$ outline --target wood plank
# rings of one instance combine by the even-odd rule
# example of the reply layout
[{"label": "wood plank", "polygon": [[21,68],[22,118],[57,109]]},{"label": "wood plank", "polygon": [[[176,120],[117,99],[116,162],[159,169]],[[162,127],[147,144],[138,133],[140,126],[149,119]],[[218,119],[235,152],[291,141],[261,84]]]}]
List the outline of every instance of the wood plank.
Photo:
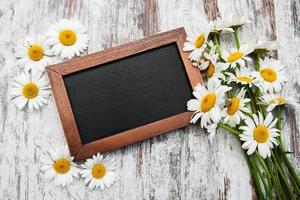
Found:
[{"label": "wood plank", "polygon": [[[295,0],[296,1],[275,1],[275,6],[277,33],[277,39],[282,47],[278,52],[278,58],[286,65],[287,69],[287,74],[289,81],[287,82],[283,91],[283,94],[289,97],[292,97],[299,101],[300,83],[300,77],[299,79],[300,70],[298,66],[300,65],[299,46],[300,39],[299,36],[300,36],[299,32],[300,16],[295,13],[295,9],[299,11],[300,7],[300,2]],[[284,141],[288,150],[293,152],[293,156],[290,157],[298,167],[300,172],[299,152],[300,142],[300,132],[299,134],[300,121],[299,114],[300,116],[300,111],[299,107],[293,108],[289,107],[286,111],[284,115]]]},{"label": "wood plank", "polygon": [[[219,16],[224,17],[230,12],[248,15],[253,23],[242,28],[241,33],[241,42],[255,42],[256,38],[278,40],[283,47],[278,53],[278,56],[288,68],[288,74],[290,81],[286,86],[284,93],[299,100],[300,84],[300,62],[298,46],[300,39],[300,20],[298,12],[300,8],[299,0],[284,1],[278,0],[261,1],[257,0],[246,1],[240,0],[203,0],[176,0],[172,1],[158,0],[115,1],[111,0],[49,0],[45,1],[29,0],[0,0],[0,25],[5,28],[0,28],[0,173],[0,199],[106,199],[181,199],[185,200],[194,199],[248,199],[255,198],[251,187],[249,171],[237,138],[223,131],[218,132],[213,142],[209,143],[206,133],[197,126],[191,126],[106,154],[116,159],[120,174],[115,185],[104,191],[91,191],[83,184],[82,180],[76,180],[72,185],[65,188],[55,187],[53,183],[46,181],[40,172],[41,160],[47,150],[60,145],[65,145],[65,139],[54,99],[43,110],[32,113],[18,111],[11,103],[8,93],[9,85],[15,75],[22,71],[15,66],[14,48],[17,44],[17,40],[23,39],[25,35],[45,30],[50,24],[64,17],[77,18],[87,27],[90,40],[88,54],[138,39],[161,31],[165,31],[185,25],[187,32],[196,32],[201,30],[201,25]],[[288,149],[295,152],[290,158],[299,166],[299,146],[300,108],[286,110],[285,114],[284,139]],[[222,47],[228,47],[229,43],[233,44],[233,37],[225,34],[222,38]]]}]

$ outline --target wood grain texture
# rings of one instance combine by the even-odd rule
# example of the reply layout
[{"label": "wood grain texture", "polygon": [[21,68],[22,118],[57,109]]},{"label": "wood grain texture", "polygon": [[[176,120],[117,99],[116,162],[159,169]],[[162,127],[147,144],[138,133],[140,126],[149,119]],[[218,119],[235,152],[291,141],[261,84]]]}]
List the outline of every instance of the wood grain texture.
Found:
[{"label": "wood grain texture", "polygon": [[49,81],[51,85],[52,91],[53,96],[56,102],[56,105],[59,112],[61,122],[64,132],[70,153],[70,155],[74,156],[76,159],[76,154],[77,156],[80,151],[82,147],[82,143],[80,137],[80,136],[71,105],[70,101],[68,97],[67,90],[62,75],[50,69],[47,69],[47,73],[49,78]]},{"label": "wood grain texture", "polygon": [[[255,41],[259,38],[272,40],[277,39],[282,46],[277,55],[287,67],[288,75],[290,80],[287,84],[284,93],[299,100],[300,86],[300,56],[299,49],[300,37],[299,12],[300,6],[298,0],[283,1],[279,0],[270,0],[266,1],[256,0],[218,0],[210,1],[192,0],[188,1],[184,0],[137,0],[133,1],[119,0],[0,0],[0,7],[0,157],[0,199],[74,199],[78,200],[91,199],[107,200],[118,199],[143,199],[147,200],[160,199],[181,199],[185,200],[196,199],[251,199],[255,197],[251,185],[249,171],[237,138],[223,131],[218,132],[212,144],[208,142],[207,134],[197,126],[192,126],[153,138],[131,146],[113,151],[109,155],[116,158],[120,174],[115,185],[104,191],[89,191],[82,180],[76,180],[73,185],[63,188],[56,188],[53,183],[46,181],[40,171],[40,160],[50,148],[65,144],[65,139],[57,110],[53,98],[50,104],[40,111],[31,113],[18,111],[10,101],[8,93],[9,83],[21,70],[15,66],[14,48],[25,35],[43,31],[50,24],[64,17],[80,19],[87,28],[90,40],[88,54],[141,38],[159,31],[165,31],[182,26],[186,27],[187,32],[196,32],[209,19],[213,19],[217,16],[225,17],[230,12],[247,15],[253,23],[242,28],[240,37],[241,43]],[[299,168],[299,136],[300,108],[286,110],[284,125],[284,139],[287,149],[294,152],[290,157]],[[228,47],[233,42],[233,37],[225,34],[222,38],[222,47]]]}]

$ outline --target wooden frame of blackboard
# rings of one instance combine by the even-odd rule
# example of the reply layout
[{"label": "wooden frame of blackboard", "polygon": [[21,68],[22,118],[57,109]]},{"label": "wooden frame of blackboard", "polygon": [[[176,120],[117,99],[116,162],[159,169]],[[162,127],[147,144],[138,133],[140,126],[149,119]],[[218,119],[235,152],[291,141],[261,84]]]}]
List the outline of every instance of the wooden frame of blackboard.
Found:
[{"label": "wooden frame of blackboard", "polygon": [[67,75],[94,67],[101,67],[99,65],[123,58],[160,47],[172,43],[176,43],[189,80],[192,87],[195,87],[197,83],[202,83],[201,75],[198,69],[192,66],[191,62],[188,59],[188,53],[182,50],[186,39],[186,34],[184,28],[177,28],[177,29],[155,35],[139,40],[88,55],[77,58],[48,67],[47,71],[58,110],[68,145],[71,155],[75,157],[75,160],[79,160],[90,157],[98,152],[106,152],[121,147],[125,146],[147,139],[169,131],[187,126],[189,123],[191,116],[191,112],[186,112],[129,130],[95,141],[86,144],[82,144],[79,132],[65,85],[63,77]]}]

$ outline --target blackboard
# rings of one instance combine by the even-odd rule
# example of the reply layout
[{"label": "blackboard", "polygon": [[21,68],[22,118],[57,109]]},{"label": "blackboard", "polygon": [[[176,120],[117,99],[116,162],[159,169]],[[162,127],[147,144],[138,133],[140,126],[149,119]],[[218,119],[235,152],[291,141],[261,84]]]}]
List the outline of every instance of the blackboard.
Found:
[{"label": "blackboard", "polygon": [[82,142],[84,144],[100,139],[156,121],[181,113],[186,112],[186,102],[192,98],[192,89],[186,73],[185,68],[180,56],[176,42],[161,47],[108,63],[80,72],[66,76],[64,79],[70,101]]},{"label": "blackboard", "polygon": [[192,86],[201,81],[200,72],[188,64],[185,53],[181,51],[185,35],[184,29],[181,28],[137,41],[124,45],[59,64],[48,68],[49,77],[71,153],[79,160],[97,152],[102,152],[130,144],[187,125],[190,118],[190,113],[186,111],[186,102],[192,98]]}]

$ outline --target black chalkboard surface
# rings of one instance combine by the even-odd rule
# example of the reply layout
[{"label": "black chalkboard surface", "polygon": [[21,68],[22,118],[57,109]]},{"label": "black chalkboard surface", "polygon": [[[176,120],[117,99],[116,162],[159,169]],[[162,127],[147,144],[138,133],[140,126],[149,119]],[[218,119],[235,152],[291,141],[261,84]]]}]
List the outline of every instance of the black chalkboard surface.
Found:
[{"label": "black chalkboard surface", "polygon": [[61,63],[48,67],[47,71],[69,148],[71,154],[78,160],[89,157],[98,152],[104,152],[131,144],[188,125],[192,113],[186,111],[186,102],[192,98],[192,88],[202,81],[199,70],[191,65],[188,59],[188,53],[182,51],[186,36],[184,29],[181,28],[159,34],[123,45]]},{"label": "black chalkboard surface", "polygon": [[90,69],[65,76],[64,80],[82,143],[85,144],[100,139],[156,121],[181,113],[186,112],[186,102],[192,98],[192,89],[176,43],[172,43],[167,45],[131,56],[101,65]]}]

